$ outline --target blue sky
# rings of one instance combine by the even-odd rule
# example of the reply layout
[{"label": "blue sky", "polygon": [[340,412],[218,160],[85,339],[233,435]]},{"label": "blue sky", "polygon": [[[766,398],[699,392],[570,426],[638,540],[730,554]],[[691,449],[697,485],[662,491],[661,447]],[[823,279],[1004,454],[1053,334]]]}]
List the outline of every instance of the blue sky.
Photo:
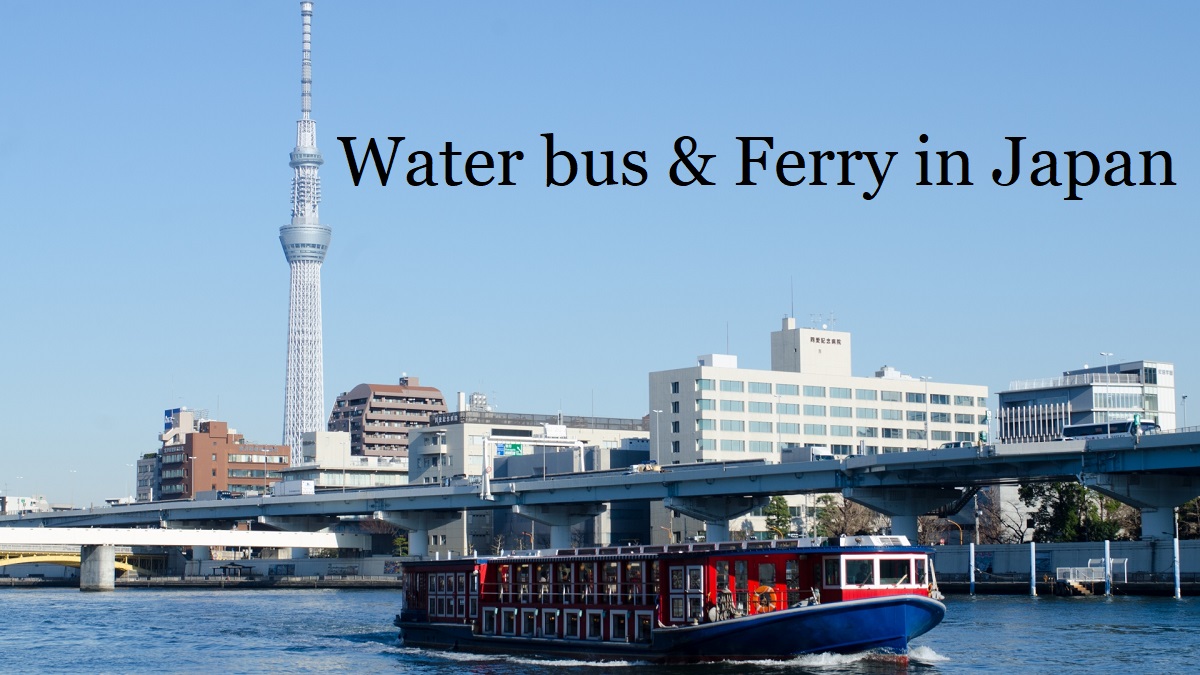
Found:
[{"label": "blue sky", "polygon": [[[326,402],[360,382],[392,382],[404,371],[445,392],[484,391],[500,410],[637,417],[647,413],[647,372],[690,365],[697,354],[731,350],[747,368],[769,366],[769,334],[793,305],[801,324],[830,311],[855,338],[854,371],[866,375],[885,364],[935,380],[987,384],[993,393],[1015,379],[1052,376],[1085,363],[1144,358],[1175,361],[1180,395],[1198,381],[1195,255],[1197,10],[1192,4],[1062,3],[969,4],[647,3],[318,3],[314,20],[314,115],[324,156],[322,218],[334,231],[323,273]],[[135,458],[154,449],[162,409],[180,405],[209,409],[255,442],[280,441],[289,274],[276,236],[289,217],[290,153],[299,109],[299,2],[207,3],[7,3],[0,31],[0,190],[7,257],[1,268],[0,489],[82,505],[129,491]],[[523,150],[512,187],[353,185],[337,136],[406,136],[404,149]],[[1025,176],[1034,150],[1169,151],[1176,187],[1081,188],[1082,201],[1064,201],[1067,187],[994,186],[991,169],[1006,168],[1011,135],[1026,136]],[[773,135],[776,149],[899,152],[875,200],[860,199],[868,174],[860,167],[856,187],[761,184],[738,187],[739,136]],[[649,180],[641,187],[543,186],[544,132],[569,151],[645,151]],[[919,149],[966,151],[974,186],[915,186]],[[667,179],[675,139],[686,134],[715,158],[704,174],[717,185],[677,187]]]}]

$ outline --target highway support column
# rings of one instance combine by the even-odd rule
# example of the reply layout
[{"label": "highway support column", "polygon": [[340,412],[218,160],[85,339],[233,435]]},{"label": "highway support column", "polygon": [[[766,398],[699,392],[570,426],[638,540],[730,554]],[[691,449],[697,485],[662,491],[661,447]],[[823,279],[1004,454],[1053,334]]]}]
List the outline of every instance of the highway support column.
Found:
[{"label": "highway support column", "polygon": [[113,591],[115,586],[115,546],[111,544],[101,544],[99,545],[82,545],[80,553],[80,591]]},{"label": "highway support column", "polygon": [[768,497],[721,496],[707,497],[683,497],[667,496],[662,502],[664,507],[706,522],[706,542],[722,542],[730,540],[729,521],[768,504]]},{"label": "highway support column", "polygon": [[895,487],[855,487],[843,489],[843,497],[890,517],[892,522],[892,534],[907,537],[911,545],[918,545],[918,517],[958,501],[964,495],[963,491],[956,488],[936,487],[909,488]]},{"label": "highway support column", "polygon": [[462,517],[461,512],[423,511],[378,511],[373,515],[376,519],[390,523],[408,532],[409,555],[425,558],[429,556],[429,533],[430,529],[446,525]]},{"label": "highway support column", "polygon": [[1096,474],[1084,476],[1083,484],[1105,495],[1141,510],[1142,522],[1141,539],[1170,540],[1175,537],[1175,508],[1200,495],[1200,477],[1182,475],[1144,474]]},{"label": "highway support column", "polygon": [[608,509],[605,503],[583,503],[564,505],[533,505],[515,504],[512,508],[514,513],[550,527],[550,548],[564,549],[573,547],[570,530],[573,525],[578,524],[604,513]]}]

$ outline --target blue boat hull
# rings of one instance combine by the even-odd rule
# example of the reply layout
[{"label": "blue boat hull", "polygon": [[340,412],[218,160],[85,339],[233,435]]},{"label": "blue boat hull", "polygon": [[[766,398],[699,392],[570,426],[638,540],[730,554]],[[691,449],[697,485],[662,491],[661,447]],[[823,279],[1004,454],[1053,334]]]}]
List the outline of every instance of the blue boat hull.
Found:
[{"label": "blue boat hull", "polygon": [[628,659],[664,663],[758,659],[781,659],[809,653],[852,653],[871,650],[905,653],[910,640],[930,630],[941,621],[945,613],[944,604],[925,597],[912,595],[885,597],[814,605],[699,625],[655,629],[649,644],[502,636],[474,635],[469,626],[396,621],[402,630],[401,636],[407,646],[491,653],[515,653],[597,660]]}]

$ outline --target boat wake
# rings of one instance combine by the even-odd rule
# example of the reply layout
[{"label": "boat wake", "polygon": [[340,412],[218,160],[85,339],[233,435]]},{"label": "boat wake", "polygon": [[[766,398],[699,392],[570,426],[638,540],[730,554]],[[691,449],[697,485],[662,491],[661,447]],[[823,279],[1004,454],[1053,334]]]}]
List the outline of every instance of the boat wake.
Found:
[{"label": "boat wake", "polygon": [[909,649],[909,655],[910,659],[922,664],[932,664],[945,662],[951,659],[938,653],[929,647],[922,645]]}]

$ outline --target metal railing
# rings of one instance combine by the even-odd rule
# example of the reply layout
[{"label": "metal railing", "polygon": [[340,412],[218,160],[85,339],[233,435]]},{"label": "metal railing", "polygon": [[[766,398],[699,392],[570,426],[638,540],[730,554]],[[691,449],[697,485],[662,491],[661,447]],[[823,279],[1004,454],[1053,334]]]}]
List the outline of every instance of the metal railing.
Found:
[{"label": "metal railing", "polygon": [[1081,374],[1051,378],[1044,378],[1012,381],[1009,385],[1009,390],[1014,391],[1095,384],[1141,384],[1141,375],[1122,373],[1084,373]]}]

